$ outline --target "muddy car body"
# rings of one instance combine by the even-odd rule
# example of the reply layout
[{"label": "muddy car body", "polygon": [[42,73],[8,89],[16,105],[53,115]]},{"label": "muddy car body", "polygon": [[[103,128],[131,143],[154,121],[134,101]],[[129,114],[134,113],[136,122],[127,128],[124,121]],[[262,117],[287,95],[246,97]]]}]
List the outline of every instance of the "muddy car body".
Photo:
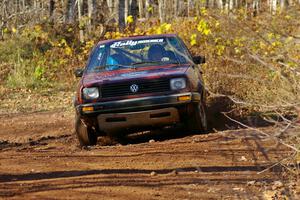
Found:
[{"label": "muddy car body", "polygon": [[204,63],[204,57],[198,56],[192,57],[181,39],[176,35],[155,35],[151,36],[139,36],[99,42],[94,48],[91,54],[87,65],[84,70],[78,70],[74,73],[79,77],[82,77],[79,83],[77,93],[74,104],[76,109],[75,129],[81,146],[96,144],[97,137],[104,134],[113,135],[119,135],[128,133],[139,130],[144,130],[163,127],[181,123],[190,131],[204,131],[206,127],[205,102],[205,93],[201,70],[199,64]]}]

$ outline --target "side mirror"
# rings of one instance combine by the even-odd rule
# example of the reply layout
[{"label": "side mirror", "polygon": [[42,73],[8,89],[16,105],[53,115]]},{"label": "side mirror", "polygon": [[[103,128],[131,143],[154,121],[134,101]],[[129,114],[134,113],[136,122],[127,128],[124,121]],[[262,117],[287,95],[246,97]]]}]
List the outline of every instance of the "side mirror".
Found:
[{"label": "side mirror", "polygon": [[74,71],[74,75],[77,77],[82,77],[83,75],[84,70],[82,69],[77,69]]},{"label": "side mirror", "polygon": [[196,64],[204,64],[206,61],[204,56],[193,56],[193,62]]}]

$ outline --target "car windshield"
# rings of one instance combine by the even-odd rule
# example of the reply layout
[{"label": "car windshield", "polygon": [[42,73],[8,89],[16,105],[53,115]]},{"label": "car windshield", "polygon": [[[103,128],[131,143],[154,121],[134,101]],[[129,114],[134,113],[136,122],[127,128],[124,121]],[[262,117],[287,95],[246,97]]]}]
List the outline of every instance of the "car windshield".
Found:
[{"label": "car windshield", "polygon": [[109,71],[127,68],[136,68],[155,65],[157,66],[169,64],[184,64],[192,62],[190,55],[187,49],[183,43],[180,39],[174,36],[175,37],[164,37],[150,38],[134,39],[130,39],[115,41],[110,42],[105,44],[99,45],[94,49],[89,59],[87,68],[87,72],[104,71]]}]

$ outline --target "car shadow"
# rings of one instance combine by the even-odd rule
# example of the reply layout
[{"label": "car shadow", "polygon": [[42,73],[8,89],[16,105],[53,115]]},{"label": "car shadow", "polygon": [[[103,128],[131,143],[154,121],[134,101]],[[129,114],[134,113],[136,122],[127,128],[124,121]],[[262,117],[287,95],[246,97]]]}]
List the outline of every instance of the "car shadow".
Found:
[{"label": "car shadow", "polygon": [[[227,184],[245,185],[245,177],[235,177],[228,179],[228,176],[216,176],[211,174],[218,173],[227,173],[241,172],[246,173],[257,172],[269,166],[266,166],[215,166],[195,167],[160,169],[105,169],[83,170],[60,171],[56,171],[41,173],[15,174],[0,174],[0,191],[5,185],[5,189],[0,195],[0,197],[11,197],[28,193],[48,191],[53,191],[82,188],[84,186],[89,188],[104,187],[128,187],[158,188],[169,186],[174,187],[178,187],[191,184],[216,186],[217,185],[229,185]],[[258,176],[251,178],[256,182],[264,184],[270,184],[275,179],[267,176]],[[20,181],[30,181],[30,184],[22,183],[22,190],[15,190],[14,188],[20,185]],[[281,173],[282,168],[276,167],[272,169],[272,173]],[[149,175],[155,171],[157,178],[153,178]],[[287,185],[284,185],[288,193],[291,193]],[[206,176],[198,176],[197,173],[207,174]],[[175,169],[179,175],[173,173]],[[165,180],[169,181],[161,181],[161,177]],[[191,173],[195,173],[194,177]],[[195,170],[200,171],[196,173]]]},{"label": "car shadow", "polygon": [[[131,175],[136,174],[143,174],[148,175],[152,172],[156,172],[158,174],[163,175],[171,173],[175,170],[179,173],[186,173],[193,172],[197,171],[205,173],[216,172],[250,172],[248,171],[257,172],[266,169],[270,166],[267,165],[257,166],[250,165],[252,166],[210,166],[196,167],[198,168],[192,167],[179,168],[161,169],[110,169],[94,170],[83,170],[63,171],[41,172],[37,173],[19,174],[0,174],[0,183],[8,182],[21,181],[28,181],[48,179],[67,178],[73,177],[77,177],[91,175],[96,175],[125,174]],[[282,168],[278,166],[269,170],[275,173],[282,172]]]}]

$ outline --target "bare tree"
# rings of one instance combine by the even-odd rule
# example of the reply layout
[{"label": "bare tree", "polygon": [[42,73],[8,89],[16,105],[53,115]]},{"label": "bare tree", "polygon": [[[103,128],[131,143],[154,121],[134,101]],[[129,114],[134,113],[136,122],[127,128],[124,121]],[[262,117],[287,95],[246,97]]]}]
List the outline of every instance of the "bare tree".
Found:
[{"label": "bare tree", "polygon": [[144,17],[144,7],[143,0],[138,0],[139,13],[139,17],[142,18]]},{"label": "bare tree", "polygon": [[217,8],[222,9],[223,9],[224,5],[223,7],[223,0],[216,0],[216,2]]},{"label": "bare tree", "polygon": [[159,12],[159,18],[161,23],[163,23],[165,21],[164,12],[164,0],[159,0],[158,4],[159,10],[158,8]]},{"label": "bare tree", "polygon": [[[78,17],[79,23],[81,22],[82,14],[82,2],[83,4],[82,0],[77,0],[78,12]],[[82,27],[80,27],[79,35],[80,41],[80,42],[84,42],[84,33]]]},{"label": "bare tree", "polygon": [[107,0],[107,5],[111,14],[112,13],[114,12],[114,5],[113,7],[114,3],[113,0]]},{"label": "bare tree", "polygon": [[275,14],[277,10],[277,0],[270,0],[270,12],[273,14]]},{"label": "bare tree", "polygon": [[280,0],[280,9],[283,10],[287,7],[288,3],[288,1],[286,0]]},{"label": "bare tree", "polygon": [[130,0],[130,2],[129,15],[132,15],[134,19],[134,23],[136,22],[138,7],[137,0]]},{"label": "bare tree", "polygon": [[125,20],[126,20],[129,14],[129,0],[123,0],[125,1],[124,4],[124,14]]},{"label": "bare tree", "polygon": [[253,0],[252,6],[253,12],[253,16],[257,16],[257,15],[259,12],[259,2],[261,1],[257,0]]},{"label": "bare tree", "polygon": [[52,21],[53,19],[53,15],[55,8],[55,1],[54,0],[50,0],[49,3],[49,17]]},{"label": "bare tree", "polygon": [[150,0],[146,0],[145,3],[145,16],[148,20],[150,16],[150,14],[151,14],[149,9],[150,9],[151,4]]},{"label": "bare tree", "polygon": [[191,11],[191,7],[192,8],[194,3],[193,0],[187,0],[187,15],[189,18],[192,14]]},{"label": "bare tree", "polygon": [[94,1],[92,0],[88,0],[88,31],[91,32],[92,28],[92,17],[94,9]]},{"label": "bare tree", "polygon": [[180,1],[178,0],[174,0],[174,16],[177,17],[179,13],[179,5]]},{"label": "bare tree", "polygon": [[[200,8],[205,7],[211,9],[216,8],[229,11],[233,9],[243,7],[247,12],[246,17],[258,15],[261,11],[263,0],[0,0],[0,26],[1,36],[3,39],[3,34],[4,27],[11,27],[9,26],[20,27],[27,23],[40,23],[41,19],[49,16],[49,19],[55,23],[65,22],[72,24],[77,20],[82,25],[83,20],[89,32],[95,27],[101,24],[111,25],[116,21],[119,25],[120,30],[124,30],[125,26],[125,19],[131,14],[136,22],[136,18],[144,18],[157,17],[162,23],[171,21],[181,15],[191,17],[200,14]],[[267,0],[266,4],[272,14],[276,13],[278,9],[282,10],[288,7],[296,4],[300,4],[300,0]],[[80,35],[81,41],[83,38],[83,30],[81,30]]]},{"label": "bare tree", "polygon": [[66,16],[65,18],[67,23],[72,23],[74,22],[75,12],[76,4],[76,0],[67,0],[66,10],[65,14],[66,12]]},{"label": "bare tree", "polygon": [[116,12],[116,17],[118,24],[119,30],[122,31],[125,29],[125,8],[124,10],[125,4],[125,0],[116,0],[115,3],[115,7],[118,8]]}]

